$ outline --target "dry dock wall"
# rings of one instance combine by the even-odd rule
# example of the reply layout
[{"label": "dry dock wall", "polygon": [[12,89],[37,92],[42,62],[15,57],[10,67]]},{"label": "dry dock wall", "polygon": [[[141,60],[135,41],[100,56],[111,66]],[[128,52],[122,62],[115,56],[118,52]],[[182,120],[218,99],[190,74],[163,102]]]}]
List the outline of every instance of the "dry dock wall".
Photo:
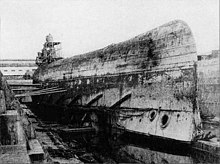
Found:
[{"label": "dry dock wall", "polygon": [[22,125],[21,118],[21,110],[19,102],[16,100],[14,98],[13,92],[12,92],[7,84],[6,80],[3,76],[1,72],[0,73],[0,163],[30,163],[30,161],[27,150],[26,144],[26,140]]},{"label": "dry dock wall", "polygon": [[218,50],[213,50],[213,51],[207,54],[198,56],[198,72],[198,98],[200,111],[202,112],[202,115],[206,115],[210,116],[214,115],[220,118],[220,51]]}]

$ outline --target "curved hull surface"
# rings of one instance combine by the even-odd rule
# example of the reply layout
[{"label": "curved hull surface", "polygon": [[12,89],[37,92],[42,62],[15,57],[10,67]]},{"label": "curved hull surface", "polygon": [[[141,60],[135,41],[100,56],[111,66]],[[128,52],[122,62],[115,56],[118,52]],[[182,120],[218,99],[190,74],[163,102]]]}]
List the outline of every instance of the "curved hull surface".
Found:
[{"label": "curved hull surface", "polygon": [[195,42],[190,29],[185,22],[177,20],[168,23],[127,41],[111,45],[105,48],[92,52],[57,61],[48,65],[44,65],[37,70],[34,75],[34,80],[43,83],[47,86],[59,86],[69,89],[65,96],[69,98],[69,102],[80,95],[80,101],[75,102],[84,106],[104,106],[117,111],[117,115],[116,124],[123,127],[128,130],[149,135],[154,135],[188,142],[192,140],[195,131],[196,91],[196,70],[195,63],[197,58]]}]

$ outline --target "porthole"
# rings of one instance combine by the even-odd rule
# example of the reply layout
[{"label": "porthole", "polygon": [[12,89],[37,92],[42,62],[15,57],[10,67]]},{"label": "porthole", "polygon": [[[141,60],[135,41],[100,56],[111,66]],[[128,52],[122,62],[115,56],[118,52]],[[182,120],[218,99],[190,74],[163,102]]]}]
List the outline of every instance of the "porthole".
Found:
[{"label": "porthole", "polygon": [[170,117],[166,114],[164,114],[161,118],[161,128],[166,128],[168,126],[170,119]]},{"label": "porthole", "polygon": [[152,121],[155,119],[155,118],[157,114],[157,111],[155,110],[151,110],[153,111],[150,111],[148,116],[151,122]]}]

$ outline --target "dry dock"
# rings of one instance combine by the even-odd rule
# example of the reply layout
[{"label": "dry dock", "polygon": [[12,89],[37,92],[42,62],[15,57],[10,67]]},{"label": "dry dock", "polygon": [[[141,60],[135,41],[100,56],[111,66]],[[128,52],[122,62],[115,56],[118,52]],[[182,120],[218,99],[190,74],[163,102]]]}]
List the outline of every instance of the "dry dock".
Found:
[{"label": "dry dock", "polygon": [[[187,149],[188,153],[178,152],[180,153],[170,152],[166,150],[156,149],[158,142],[154,142],[153,145],[148,143],[147,139],[140,136],[133,137],[132,134],[122,135],[123,137],[109,133],[108,129],[102,129],[102,133],[97,135],[96,128],[90,127],[86,127],[76,128],[69,124],[63,123],[60,124],[43,118],[33,113],[32,104],[24,105],[17,101],[13,93],[2,75],[1,74],[0,93],[0,103],[1,101],[0,112],[0,163],[32,163],[36,162],[47,163],[55,162],[60,163],[116,163],[120,162],[127,163],[141,163],[152,162],[159,163],[163,162],[174,163],[220,163],[220,143],[218,137],[208,140],[199,140],[193,143],[189,149]],[[50,108],[44,104],[40,104],[37,108],[45,111],[44,108]],[[120,134],[124,130],[116,128],[115,132]],[[214,124],[210,123],[210,126],[218,128],[219,124]],[[56,108],[52,107],[53,115],[56,114]],[[129,142],[125,141],[124,138],[130,138]],[[46,115],[51,113],[43,112]],[[133,141],[141,141],[138,143]],[[114,128],[110,130],[113,132]]]},{"label": "dry dock", "polygon": [[[0,72],[0,163],[114,163],[188,163],[192,164],[203,163],[220,163],[220,119],[219,114],[220,96],[219,51],[214,51],[209,54],[197,56],[195,43],[190,29],[185,22],[176,20],[127,41],[112,45],[102,49],[86,54],[75,56],[69,59],[51,58],[56,52],[53,46],[61,44],[47,39],[42,52],[38,54],[37,60],[39,67],[35,72],[34,79],[37,84],[28,84],[21,82],[7,84],[5,77]],[[45,53],[54,53],[44,58]]]}]

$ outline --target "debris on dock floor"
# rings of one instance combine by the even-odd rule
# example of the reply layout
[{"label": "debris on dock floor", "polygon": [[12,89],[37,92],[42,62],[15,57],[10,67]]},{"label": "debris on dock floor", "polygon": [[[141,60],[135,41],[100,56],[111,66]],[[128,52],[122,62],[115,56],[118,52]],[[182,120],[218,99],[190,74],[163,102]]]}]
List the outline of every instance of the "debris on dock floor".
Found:
[{"label": "debris on dock floor", "polygon": [[[62,142],[61,138],[55,134],[54,134],[46,128],[46,130],[40,130],[42,125],[47,126],[35,118],[31,118],[32,124],[35,130],[37,140],[32,140],[30,145],[36,147],[34,148],[35,150],[37,145],[38,149],[38,157],[40,153],[41,154],[42,151],[41,150],[39,144],[41,145],[45,154],[42,162],[47,163],[47,162],[68,163],[82,163],[74,153],[74,152],[69,149],[66,144]],[[39,158],[33,157],[34,158],[30,158],[34,161],[39,161]],[[31,111],[27,109],[27,110],[30,116],[31,112]],[[31,155],[33,156],[34,155],[34,151]]]}]

